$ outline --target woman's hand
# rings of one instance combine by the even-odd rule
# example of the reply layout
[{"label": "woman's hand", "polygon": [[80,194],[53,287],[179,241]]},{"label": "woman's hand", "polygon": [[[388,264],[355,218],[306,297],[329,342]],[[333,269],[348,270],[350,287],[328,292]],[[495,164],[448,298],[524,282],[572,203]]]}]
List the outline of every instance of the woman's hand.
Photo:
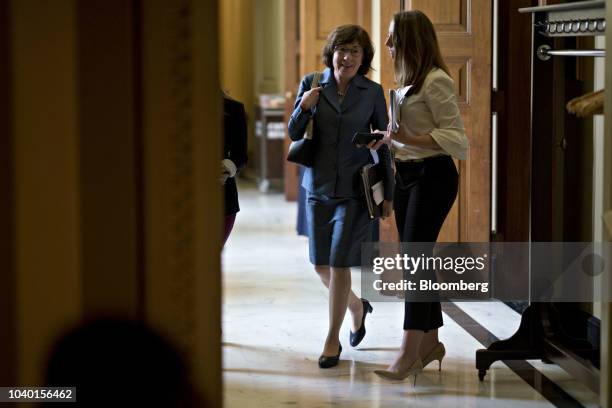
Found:
[{"label": "woman's hand", "polygon": [[230,176],[230,174],[226,167],[225,167],[222,162],[221,167],[221,174],[219,180],[221,185],[223,186],[225,185],[227,180]]},{"label": "woman's hand", "polygon": [[370,142],[367,146],[369,149],[376,150],[380,148],[383,144],[387,144],[389,147],[391,144],[391,139],[387,130],[387,132],[379,130],[375,130],[371,133],[375,133],[382,134],[383,138],[379,141],[374,141]]},{"label": "woman's hand", "polygon": [[393,202],[388,200],[384,200],[383,203],[382,209],[382,213],[381,217],[384,219],[385,219],[390,216],[393,212]]},{"label": "woman's hand", "polygon": [[302,110],[306,110],[310,109],[318,103],[319,96],[320,90],[321,92],[322,87],[315,87],[304,93],[300,103],[300,107]]}]

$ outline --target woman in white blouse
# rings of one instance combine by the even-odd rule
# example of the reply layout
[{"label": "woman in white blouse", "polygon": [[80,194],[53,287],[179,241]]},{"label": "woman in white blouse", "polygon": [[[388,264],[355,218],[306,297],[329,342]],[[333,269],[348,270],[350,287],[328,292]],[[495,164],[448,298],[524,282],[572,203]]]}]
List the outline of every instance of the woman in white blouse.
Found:
[{"label": "woman in white blouse", "polygon": [[[426,15],[418,10],[397,13],[390,24],[388,37],[386,43],[394,63],[396,81],[400,87],[412,85],[401,106],[399,130],[393,133],[390,126],[384,141],[390,143],[395,156],[396,180],[394,207],[398,231],[402,242],[428,242],[428,248],[432,249],[442,226],[456,198],[458,186],[458,176],[453,157],[462,160],[467,158],[468,142],[456,101],[454,83],[442,58],[433,25]],[[403,338],[399,354],[386,370],[376,370],[377,374],[385,378],[403,379],[410,375],[416,376],[428,363],[438,359],[440,369],[445,352],[444,345],[438,340],[438,329],[443,324],[440,302],[406,302],[405,306]]]}]

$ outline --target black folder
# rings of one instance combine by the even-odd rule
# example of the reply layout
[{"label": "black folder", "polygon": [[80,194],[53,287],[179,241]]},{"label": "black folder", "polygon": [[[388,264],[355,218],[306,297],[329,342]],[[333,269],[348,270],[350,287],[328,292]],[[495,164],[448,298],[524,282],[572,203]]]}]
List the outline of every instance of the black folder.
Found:
[{"label": "black folder", "polygon": [[379,218],[382,213],[382,206],[384,198],[384,186],[382,174],[380,167],[380,164],[366,164],[360,171],[363,189],[368,209],[369,215],[371,219]]}]

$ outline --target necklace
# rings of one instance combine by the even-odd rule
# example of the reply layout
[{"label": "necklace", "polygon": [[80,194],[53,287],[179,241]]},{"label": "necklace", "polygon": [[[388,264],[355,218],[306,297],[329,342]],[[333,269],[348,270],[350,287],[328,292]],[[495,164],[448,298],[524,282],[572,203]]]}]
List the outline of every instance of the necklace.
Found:
[{"label": "necklace", "polygon": [[346,91],[343,92],[338,89],[337,91],[337,95],[341,97],[344,97],[346,95]]}]

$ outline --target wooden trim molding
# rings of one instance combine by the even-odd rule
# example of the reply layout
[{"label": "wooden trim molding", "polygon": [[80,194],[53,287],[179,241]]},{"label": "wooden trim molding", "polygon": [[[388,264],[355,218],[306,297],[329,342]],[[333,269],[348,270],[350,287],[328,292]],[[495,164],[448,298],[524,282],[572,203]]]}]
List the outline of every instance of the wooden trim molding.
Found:
[{"label": "wooden trim molding", "polygon": [[16,299],[15,292],[16,288],[15,247],[15,197],[13,148],[14,150],[12,122],[12,98],[11,41],[11,32],[9,0],[0,0],[0,60],[6,62],[0,65],[0,194],[3,198],[0,202],[0,272],[0,317],[3,327],[0,333],[0,360],[3,368],[0,372],[0,384],[17,384],[17,339],[13,334],[17,330],[16,313]]}]

